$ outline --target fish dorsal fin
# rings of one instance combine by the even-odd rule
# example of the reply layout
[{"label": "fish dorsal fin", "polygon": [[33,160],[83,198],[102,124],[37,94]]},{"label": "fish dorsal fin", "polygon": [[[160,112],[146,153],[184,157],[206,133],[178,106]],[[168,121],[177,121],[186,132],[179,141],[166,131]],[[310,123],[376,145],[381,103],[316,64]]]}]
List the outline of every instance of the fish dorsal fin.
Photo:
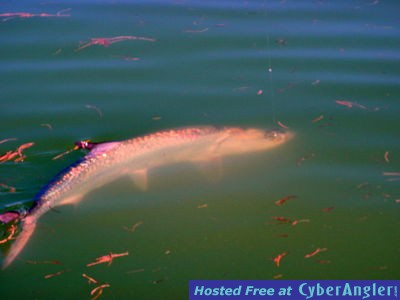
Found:
[{"label": "fish dorsal fin", "polygon": [[120,142],[104,142],[96,144],[95,144],[88,154],[88,156],[96,156],[101,155],[109,151],[114,148],[120,144]]}]

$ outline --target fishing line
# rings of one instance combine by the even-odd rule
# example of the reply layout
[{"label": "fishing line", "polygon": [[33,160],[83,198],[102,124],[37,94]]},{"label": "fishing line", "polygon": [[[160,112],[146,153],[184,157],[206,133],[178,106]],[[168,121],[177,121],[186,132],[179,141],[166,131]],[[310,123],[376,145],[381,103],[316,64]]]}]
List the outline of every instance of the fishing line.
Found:
[{"label": "fishing line", "polygon": [[271,58],[270,41],[270,36],[268,32],[267,37],[267,46],[268,66],[268,70],[267,68],[268,74],[268,82],[269,80],[268,89],[269,90],[268,92],[270,99],[271,108],[273,124],[274,122],[276,125],[276,114],[274,100],[274,93],[273,84],[272,71],[273,73],[272,66]]}]

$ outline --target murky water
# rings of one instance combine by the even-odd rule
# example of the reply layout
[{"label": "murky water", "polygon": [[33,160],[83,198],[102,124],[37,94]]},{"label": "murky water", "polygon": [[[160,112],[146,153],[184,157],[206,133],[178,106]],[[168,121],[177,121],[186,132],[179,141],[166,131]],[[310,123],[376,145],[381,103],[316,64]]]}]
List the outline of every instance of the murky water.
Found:
[{"label": "murky water", "polygon": [[[5,210],[18,203],[28,204],[37,191],[60,170],[79,158],[83,153],[73,153],[57,160],[51,158],[70,148],[75,141],[89,138],[95,141],[124,139],[167,128],[208,124],[271,128],[287,125],[297,137],[277,150],[223,161],[224,175],[219,181],[211,180],[192,166],[180,165],[151,171],[149,191],[143,192],[124,179],[91,194],[77,207],[62,207],[43,216],[33,238],[14,264],[0,274],[0,295],[22,299],[88,299],[95,284],[89,286],[82,272],[109,286],[102,291],[105,299],[137,298],[142,299],[186,299],[188,279],[399,279],[399,176],[384,175],[384,172],[400,172],[399,105],[400,90],[399,5],[397,1],[361,1],[66,1],[48,2],[12,1],[0,5],[1,16],[0,31],[0,113],[1,139],[16,138],[0,144],[0,156],[26,142],[35,142],[34,146],[25,150],[26,160],[18,163],[11,161],[0,164],[0,206]],[[85,266],[101,255],[126,252],[130,255],[115,259],[111,265]],[[274,202],[290,195],[296,195],[279,207]],[[272,259],[285,252],[279,266]],[[28,11],[31,15],[15,14]]]}]

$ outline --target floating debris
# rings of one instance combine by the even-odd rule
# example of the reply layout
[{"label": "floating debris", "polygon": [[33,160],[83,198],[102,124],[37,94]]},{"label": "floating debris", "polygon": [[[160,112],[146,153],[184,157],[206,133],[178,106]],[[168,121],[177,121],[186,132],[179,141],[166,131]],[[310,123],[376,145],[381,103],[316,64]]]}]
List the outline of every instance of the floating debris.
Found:
[{"label": "floating debris", "polygon": [[385,151],[384,156],[384,158],[385,162],[389,163],[389,151]]},{"label": "floating debris", "polygon": [[288,223],[292,222],[290,220],[284,217],[280,216],[273,216],[272,219],[278,221],[278,224]]},{"label": "floating debris", "polygon": [[53,55],[56,56],[54,55],[59,55],[62,51],[62,49],[60,48],[56,49],[52,54]]},{"label": "floating debris", "polygon": [[383,175],[386,176],[400,176],[400,172],[383,172]]},{"label": "floating debris", "polygon": [[157,39],[147,37],[135,36],[115,36],[117,37],[103,38],[105,37],[97,38],[91,38],[89,42],[84,43],[80,43],[83,44],[75,50],[76,52],[91,46],[94,45],[100,45],[104,47],[108,47],[112,44],[129,40],[139,40],[151,42],[155,42],[156,40]]},{"label": "floating debris", "polygon": [[104,263],[108,263],[108,266],[110,266],[115,258],[116,258],[129,255],[129,253],[127,252],[116,254],[110,252],[108,255],[106,255],[96,258],[96,261],[93,262],[86,265],[87,267],[91,267],[95,265]]},{"label": "floating debris", "polygon": [[68,270],[63,270],[59,271],[55,273],[45,275],[44,278],[47,279],[57,276],[59,276],[67,271]]},{"label": "floating debris", "polygon": [[102,284],[93,289],[90,293],[91,296],[95,296],[90,300],[95,300],[99,298],[102,294],[103,293],[103,289],[106,288],[110,287],[110,284],[106,283],[104,284]]},{"label": "floating debris", "polygon": [[101,110],[97,107],[93,105],[87,104],[84,106],[89,109],[94,109],[98,114],[101,119],[103,115],[103,114]]},{"label": "floating debris", "polygon": [[34,144],[33,142],[29,142],[19,146],[15,151],[9,151],[0,157],[0,164],[14,159],[14,162],[20,162],[22,161],[27,157],[21,152],[28,148],[32,147]]},{"label": "floating debris", "polygon": [[233,92],[240,92],[240,93],[248,91],[251,87],[252,86],[239,86],[241,87],[237,87],[233,88]]},{"label": "floating debris", "polygon": [[107,283],[104,283],[100,284],[97,280],[90,276],[85,274],[82,274],[82,277],[87,279],[89,283],[90,284],[94,283],[95,284],[99,284],[97,287],[96,287],[90,291],[90,295],[95,297],[92,297],[91,300],[95,300],[99,298],[103,293],[103,289],[110,287],[111,285]]},{"label": "floating debris", "polygon": [[366,109],[368,108],[364,106],[355,102],[346,101],[342,100],[336,100],[335,102],[339,105],[345,106],[349,108],[353,108],[354,107],[362,109]]},{"label": "floating debris", "polygon": [[318,79],[316,80],[311,83],[313,86],[318,85],[319,85],[321,81]]},{"label": "floating debris", "polygon": [[329,207],[323,208],[320,210],[325,213],[327,213],[331,212],[334,208],[333,206]]},{"label": "floating debris", "polygon": [[6,243],[10,240],[13,239],[15,234],[17,230],[17,226],[13,224],[14,225],[12,225],[5,231],[9,234],[6,237],[1,240],[0,239],[0,244],[2,244]]},{"label": "floating debris", "polygon": [[297,160],[296,165],[299,166],[306,160],[310,159],[316,156],[315,155],[314,153],[309,153],[305,155]]},{"label": "floating debris", "polygon": [[[91,300],[95,300],[99,298],[102,294],[103,293],[103,289],[106,288],[110,287],[110,284],[106,283],[105,283],[98,285],[98,286],[91,290],[90,295],[94,297],[91,298]],[[89,284],[99,284],[99,282],[95,279],[85,274],[82,274],[83,277],[87,279],[88,279]]]},{"label": "floating debris", "polygon": [[159,279],[157,280],[153,280],[152,283],[154,284],[158,284],[164,281],[166,279]]},{"label": "floating debris", "polygon": [[308,223],[311,221],[308,219],[302,219],[298,220],[295,220],[290,223],[292,224],[290,225],[295,226],[300,223]]},{"label": "floating debris", "polygon": [[16,191],[16,188],[12,186],[6,185],[8,184],[0,183],[0,188],[2,188],[8,190],[8,192],[13,193],[17,192]]},{"label": "floating debris", "polygon": [[332,262],[329,260],[318,260],[317,263],[324,264],[329,264]]},{"label": "floating debris", "polygon": [[289,127],[281,122],[282,121],[277,121],[277,123],[281,128],[285,129],[289,129]]},{"label": "floating debris", "polygon": [[9,12],[0,14],[0,18],[4,18],[3,21],[6,21],[13,18],[22,18],[47,17],[69,17],[72,15],[63,13],[64,12],[70,11],[72,9],[64,9],[54,14],[44,13],[40,13],[34,14],[36,13],[22,12]]},{"label": "floating debris", "polygon": [[322,113],[321,115],[315,118],[310,122],[313,123],[313,124],[318,122],[322,120],[324,117],[324,116]]},{"label": "floating debris", "polygon": [[321,252],[327,251],[329,249],[325,248],[317,248],[316,250],[312,252],[305,255],[304,257],[306,258],[310,258],[316,255]]},{"label": "floating debris", "polygon": [[88,279],[89,284],[91,283],[98,284],[98,281],[95,279],[91,277],[86,274],[82,274],[82,276],[87,279]]},{"label": "floating debris", "polygon": [[6,143],[6,142],[18,140],[15,138],[8,138],[6,139],[0,140],[0,144]]},{"label": "floating debris", "polygon": [[283,234],[278,234],[277,237],[284,238],[288,238],[289,236],[289,234],[285,233],[281,233]]},{"label": "floating debris", "polygon": [[275,202],[276,205],[279,206],[283,205],[286,201],[297,198],[297,196],[295,195],[289,195],[287,196],[286,196],[276,201]]},{"label": "floating debris", "polygon": [[40,126],[48,128],[50,130],[54,129],[53,128],[51,124],[49,123],[43,123],[41,124],[40,125]]},{"label": "floating debris", "polygon": [[396,177],[396,176],[400,176],[400,172],[383,172],[382,174],[383,176],[387,176],[391,177],[385,180],[388,181],[395,181],[400,180],[400,177]]},{"label": "floating debris", "polygon": [[287,255],[287,252],[283,252],[283,253],[277,255],[273,260],[277,267],[279,267],[280,266],[280,262],[283,257]]},{"label": "floating debris", "polygon": [[182,32],[189,33],[202,33],[207,31],[211,28],[207,27],[206,28],[195,30],[189,30],[191,29],[186,30],[182,30]]},{"label": "floating debris", "polygon": [[287,45],[287,41],[285,39],[281,38],[277,39],[275,42],[279,45],[286,46]]},{"label": "floating debris", "polygon": [[300,223],[307,223],[311,221],[308,219],[297,219],[293,220],[293,221],[289,219],[284,217],[279,217],[275,216],[271,218],[279,222],[277,223],[280,224],[292,224],[290,225],[295,226]]},{"label": "floating debris", "polygon": [[112,56],[114,57],[122,59],[126,61],[139,61],[140,59],[139,57],[123,56]]},{"label": "floating debris", "polygon": [[129,228],[130,227],[123,226],[123,228],[127,231],[132,232],[136,231],[136,230],[139,226],[143,224],[143,221],[140,221],[134,224]]},{"label": "floating debris", "polygon": [[58,261],[36,261],[28,260],[24,262],[27,264],[49,264],[58,265],[62,265],[62,263]]}]

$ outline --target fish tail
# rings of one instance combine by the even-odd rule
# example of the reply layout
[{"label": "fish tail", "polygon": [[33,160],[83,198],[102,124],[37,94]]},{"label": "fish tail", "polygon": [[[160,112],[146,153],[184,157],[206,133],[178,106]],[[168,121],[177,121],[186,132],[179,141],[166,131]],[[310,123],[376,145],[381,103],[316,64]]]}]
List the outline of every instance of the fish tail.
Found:
[{"label": "fish tail", "polygon": [[24,248],[33,234],[35,230],[36,226],[36,218],[29,216],[27,216],[21,220],[19,226],[14,224],[19,222],[14,220],[15,223],[10,226],[15,226],[15,228],[20,227],[20,232],[19,234],[15,232],[9,237],[7,239],[11,240],[14,238],[14,234],[16,233],[16,237],[13,241],[3,261],[2,266],[3,270],[7,268],[16,258]]},{"label": "fish tail", "polygon": [[0,216],[0,223],[6,224],[16,220],[20,218],[21,217],[21,213],[17,211],[6,211],[8,212],[1,213]]}]

